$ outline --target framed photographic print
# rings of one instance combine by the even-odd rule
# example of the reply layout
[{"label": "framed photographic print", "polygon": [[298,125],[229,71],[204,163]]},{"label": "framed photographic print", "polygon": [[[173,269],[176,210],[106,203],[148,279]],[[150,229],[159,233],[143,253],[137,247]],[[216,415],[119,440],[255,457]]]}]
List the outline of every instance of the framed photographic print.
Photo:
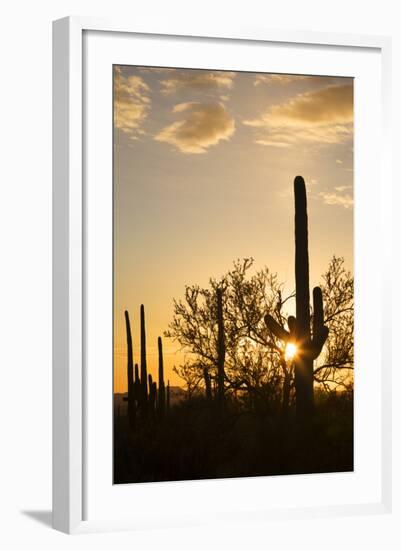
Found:
[{"label": "framed photographic print", "polygon": [[182,525],[211,520],[246,520],[319,514],[383,513],[390,507],[390,358],[382,319],[391,299],[383,291],[389,257],[386,214],[390,201],[388,148],[389,40],[380,38],[265,31],[221,32],[144,29],[89,19],[69,18],[54,22],[54,526],[66,532],[148,526],[157,518],[158,525]]}]

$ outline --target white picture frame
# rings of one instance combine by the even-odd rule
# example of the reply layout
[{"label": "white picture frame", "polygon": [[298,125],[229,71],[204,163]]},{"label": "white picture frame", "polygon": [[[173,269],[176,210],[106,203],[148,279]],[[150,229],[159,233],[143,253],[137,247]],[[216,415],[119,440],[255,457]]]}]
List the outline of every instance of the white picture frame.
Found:
[{"label": "white picture frame", "polygon": [[[86,107],[84,89],[86,75],[83,65],[86,52],[84,33],[98,33],[113,41],[113,37],[144,37],[155,41],[161,37],[174,37],[189,43],[194,40],[211,45],[217,40],[233,43],[286,44],[294,48],[307,47],[341,48],[345,53],[359,50],[374,51],[380,61],[381,112],[379,121],[381,155],[377,166],[380,182],[380,195],[383,199],[379,229],[381,236],[389,230],[386,213],[391,207],[391,171],[389,155],[390,99],[390,39],[386,37],[339,35],[322,33],[264,30],[223,29],[143,28],[124,22],[117,22],[78,17],[70,17],[54,22],[53,44],[53,524],[55,528],[68,533],[120,529],[135,529],[150,525],[155,515],[150,508],[142,510],[142,516],[108,517],[102,510],[95,518],[87,517],[89,464],[85,457],[89,445],[97,445],[96,441],[87,443],[91,425],[86,403],[88,358],[87,351],[88,333],[86,300],[88,281],[85,275],[89,260],[91,240],[87,238],[86,204],[93,196],[85,190],[87,144],[84,138]],[[377,431],[379,454],[376,466],[380,479],[374,492],[379,497],[329,502],[318,506],[300,500],[290,507],[283,504],[271,505],[268,510],[257,504],[245,512],[234,504],[222,517],[231,520],[262,520],[274,517],[311,517],[315,515],[341,515],[389,512],[391,508],[391,361],[388,333],[379,325],[381,336],[378,346],[380,357],[377,392],[377,405],[380,409]],[[198,499],[202,500],[202,486],[208,484],[208,492],[224,487],[227,494],[255,490],[255,483],[238,485],[238,479],[209,482],[186,482],[177,490],[177,484],[164,484],[163,488],[147,483],[126,489],[154,496],[156,493],[178,505],[178,491],[190,498],[191,492],[196,490]],[[208,519],[178,511],[175,518],[173,505],[169,515],[159,521],[159,525],[187,525]],[[386,241],[382,248],[381,288],[389,287],[385,267],[390,265],[390,245]],[[383,292],[376,305],[389,316],[391,297]],[[360,201],[373,200],[360,194]],[[285,483],[277,477],[275,484]],[[107,499],[99,493],[96,498]],[[155,49],[151,57],[158,57]]]}]

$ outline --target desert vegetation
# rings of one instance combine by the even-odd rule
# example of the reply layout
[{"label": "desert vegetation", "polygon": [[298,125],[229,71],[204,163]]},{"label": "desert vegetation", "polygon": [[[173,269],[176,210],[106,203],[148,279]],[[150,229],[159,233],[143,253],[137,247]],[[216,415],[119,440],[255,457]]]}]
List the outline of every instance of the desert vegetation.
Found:
[{"label": "desert vegetation", "polygon": [[[319,286],[314,288],[310,297],[307,200],[305,182],[299,175],[294,182],[295,212],[295,289],[286,294],[277,274],[269,265],[255,272],[253,258],[237,259],[228,271],[218,279],[212,277],[205,288],[192,283],[183,289],[183,296],[174,301],[171,322],[158,340],[158,378],[154,381],[147,370],[145,307],[140,305],[140,362],[135,364],[129,311],[125,311],[127,343],[127,393],[124,397],[124,407],[114,408],[114,482],[118,483],[342,471],[353,470],[353,321],[354,317],[353,278],[345,268],[344,258],[333,255]],[[164,373],[163,338],[169,338],[179,343],[186,359],[173,368],[184,384],[178,398]]]}]

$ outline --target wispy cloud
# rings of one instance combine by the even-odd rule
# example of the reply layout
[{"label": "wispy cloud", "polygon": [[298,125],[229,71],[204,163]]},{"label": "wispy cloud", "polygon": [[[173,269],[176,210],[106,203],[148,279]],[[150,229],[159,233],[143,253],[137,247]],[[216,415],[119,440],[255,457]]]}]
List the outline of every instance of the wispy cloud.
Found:
[{"label": "wispy cloud", "polygon": [[276,147],[290,147],[301,143],[328,144],[333,144],[345,142],[353,135],[353,87],[349,85],[337,85],[299,94],[285,102],[274,105],[255,119],[243,120],[243,124],[257,129],[256,143]]},{"label": "wispy cloud", "polygon": [[151,67],[141,66],[143,67],[138,67],[138,72],[139,72],[145,75],[156,75],[154,74],[161,75],[172,74],[178,71],[174,68],[164,67]]},{"label": "wispy cloud", "polygon": [[150,90],[148,86],[140,76],[134,75],[124,74],[124,72],[120,67],[116,67],[114,78],[114,123],[116,128],[130,135],[131,139],[136,139],[138,134],[142,133],[141,127],[148,114],[150,107]]},{"label": "wispy cloud", "polygon": [[162,94],[169,95],[184,91],[203,91],[214,90],[231,89],[236,74],[232,72],[218,71],[189,70],[184,70],[180,71],[176,70],[171,77],[160,81]]},{"label": "wispy cloud", "polygon": [[323,86],[327,86],[333,83],[333,77],[308,75],[299,75],[277,74],[258,74],[254,81],[254,86],[258,86],[262,84],[273,85],[278,85],[285,86],[291,84],[295,82],[306,81],[310,84],[319,84]]},{"label": "wispy cloud", "polygon": [[346,209],[352,208],[353,204],[353,196],[349,193],[343,193],[342,190],[350,188],[347,186],[335,187],[336,192],[322,192],[318,194],[322,199],[325,204],[332,205],[336,205],[344,207]]},{"label": "wispy cloud", "polygon": [[164,128],[156,135],[155,140],[168,143],[174,146],[183,153],[201,154],[206,152],[208,148],[216,144],[222,140],[228,140],[233,134],[235,130],[235,123],[222,103],[208,103],[190,102],[188,103],[180,103],[174,107],[173,112],[182,115],[181,119]]},{"label": "wispy cloud", "polygon": [[348,189],[351,189],[351,186],[349,185],[343,185],[341,186],[336,186],[334,189],[339,192],[342,192]]}]

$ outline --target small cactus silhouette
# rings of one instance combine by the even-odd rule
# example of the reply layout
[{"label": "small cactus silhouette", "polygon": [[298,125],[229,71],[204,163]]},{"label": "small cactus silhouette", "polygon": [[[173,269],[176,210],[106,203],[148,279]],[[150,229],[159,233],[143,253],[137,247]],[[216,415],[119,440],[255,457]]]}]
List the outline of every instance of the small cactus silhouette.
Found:
[{"label": "small cactus silhouette", "polygon": [[125,311],[126,332],[127,338],[127,371],[128,393],[128,417],[130,426],[133,427],[135,424],[136,409],[135,396],[135,385],[134,378],[133,355],[132,336],[131,331],[129,315],[128,311]]},{"label": "small cactus silhouette", "polygon": [[163,349],[162,341],[162,337],[158,337],[158,358],[159,362],[158,367],[158,381],[159,385],[158,390],[158,412],[160,417],[163,417],[165,413],[165,393],[164,372]]},{"label": "small cactus silhouette", "polygon": [[144,305],[140,305],[140,345],[141,343],[140,367],[141,375],[140,373],[141,385],[141,406],[143,415],[146,415],[147,410],[148,392],[147,362],[146,355],[146,339],[145,318],[145,314]]},{"label": "small cactus silhouette", "polygon": [[294,358],[295,370],[296,408],[298,418],[302,420],[310,418],[314,408],[313,371],[313,362],[320,354],[328,335],[328,329],[324,324],[322,290],[318,287],[313,288],[313,315],[312,334],[311,328],[309,278],[308,229],[307,200],[305,182],[301,176],[297,176],[294,181],[295,211],[295,268],[296,290],[296,317],[290,316],[288,320],[288,331],[283,327],[268,313],[265,317],[265,323],[274,335],[286,343],[293,342],[296,346],[296,353]]}]

